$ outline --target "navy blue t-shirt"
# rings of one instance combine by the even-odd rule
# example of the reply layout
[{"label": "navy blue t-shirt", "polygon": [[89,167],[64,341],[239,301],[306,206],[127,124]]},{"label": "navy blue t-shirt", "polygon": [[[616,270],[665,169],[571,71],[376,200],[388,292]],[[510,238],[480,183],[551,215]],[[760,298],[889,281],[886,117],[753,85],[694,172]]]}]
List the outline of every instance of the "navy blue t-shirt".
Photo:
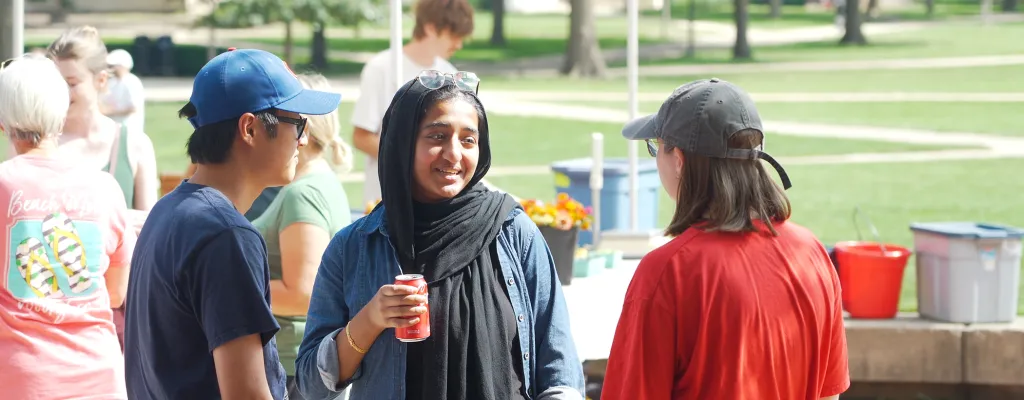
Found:
[{"label": "navy blue t-shirt", "polygon": [[213,358],[214,349],[232,340],[252,334],[261,334],[267,379],[275,399],[285,398],[285,372],[279,361],[274,335],[280,329],[270,309],[269,269],[265,242],[254,228],[222,193],[212,188],[185,182],[159,200],[151,211],[140,234],[132,257],[125,320],[125,368],[128,397],[132,399],[213,399],[221,397]]}]

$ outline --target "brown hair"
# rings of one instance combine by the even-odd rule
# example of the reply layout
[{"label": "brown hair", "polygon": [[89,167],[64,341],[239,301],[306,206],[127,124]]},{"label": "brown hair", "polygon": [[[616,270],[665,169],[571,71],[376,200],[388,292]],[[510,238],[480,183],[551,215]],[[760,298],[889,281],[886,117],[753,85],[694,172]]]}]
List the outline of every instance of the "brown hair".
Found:
[{"label": "brown hair", "polygon": [[89,71],[95,74],[108,69],[107,60],[107,50],[96,28],[89,26],[82,26],[69,29],[47,47],[48,56],[55,60],[82,60]]},{"label": "brown hair", "polygon": [[[704,222],[702,229],[708,231],[733,232],[754,232],[758,230],[751,219],[756,218],[765,224],[774,236],[778,234],[771,223],[785,221],[791,216],[791,209],[789,201],[783,190],[768,174],[760,160],[750,160],[715,158],[684,153],[683,170],[681,176],[675,212],[665,234],[676,237],[698,222]],[[729,140],[729,148],[752,149],[762,144],[763,134],[756,130],[744,130],[733,135]]]},{"label": "brown hair", "polygon": [[471,35],[474,29],[474,10],[467,0],[419,0],[415,7],[415,24],[413,32],[413,38],[418,39],[425,37],[425,25],[433,25],[438,35],[447,30],[452,35],[458,37],[465,37]]}]

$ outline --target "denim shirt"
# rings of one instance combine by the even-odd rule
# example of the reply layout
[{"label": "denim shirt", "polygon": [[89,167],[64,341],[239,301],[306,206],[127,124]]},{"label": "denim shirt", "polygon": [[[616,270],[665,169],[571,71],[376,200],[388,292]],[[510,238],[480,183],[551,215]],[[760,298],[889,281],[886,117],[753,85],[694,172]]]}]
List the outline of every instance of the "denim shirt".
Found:
[{"label": "denim shirt", "polygon": [[[388,239],[383,206],[338,232],[325,250],[312,292],[305,332],[296,363],[296,378],[301,391],[310,400],[333,398],[350,385],[350,399],[405,400],[406,344],[396,339],[393,328],[386,329],[376,338],[350,380],[339,381],[338,345],[349,345],[344,337],[336,337],[351,318],[371,300],[381,286],[394,283],[394,276],[402,274],[395,252]],[[527,399],[582,399],[585,385],[582,367],[571,335],[567,308],[550,251],[538,228],[520,208],[509,214],[497,238],[498,253],[502,274],[518,323],[520,349]]]}]

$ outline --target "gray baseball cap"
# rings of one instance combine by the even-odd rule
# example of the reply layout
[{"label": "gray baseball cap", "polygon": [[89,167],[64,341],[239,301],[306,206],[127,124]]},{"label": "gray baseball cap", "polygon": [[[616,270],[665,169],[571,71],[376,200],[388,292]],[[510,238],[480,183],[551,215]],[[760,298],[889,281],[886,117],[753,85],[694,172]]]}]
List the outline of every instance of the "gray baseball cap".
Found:
[{"label": "gray baseball cap", "polygon": [[787,173],[775,159],[760,149],[741,149],[728,147],[728,141],[734,133],[750,129],[763,133],[762,123],[752,99],[745,91],[733,84],[717,78],[711,78],[688,83],[677,88],[660,107],[658,113],[635,119],[624,126],[621,134],[628,140],[642,140],[659,139],[688,153],[717,158],[744,159],[762,159],[771,164],[780,176],[784,188],[788,189],[792,186]]}]

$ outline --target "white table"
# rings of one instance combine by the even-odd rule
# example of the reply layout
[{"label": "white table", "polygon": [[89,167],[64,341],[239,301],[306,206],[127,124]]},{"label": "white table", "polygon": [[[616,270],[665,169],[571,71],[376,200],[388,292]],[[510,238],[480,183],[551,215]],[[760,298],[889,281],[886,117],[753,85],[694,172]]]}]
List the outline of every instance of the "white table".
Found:
[{"label": "white table", "polygon": [[573,278],[570,285],[562,287],[568,307],[572,334],[581,361],[607,359],[611,349],[612,341],[621,311],[626,291],[640,260],[622,260],[615,268],[604,270],[594,276],[583,278]]}]

